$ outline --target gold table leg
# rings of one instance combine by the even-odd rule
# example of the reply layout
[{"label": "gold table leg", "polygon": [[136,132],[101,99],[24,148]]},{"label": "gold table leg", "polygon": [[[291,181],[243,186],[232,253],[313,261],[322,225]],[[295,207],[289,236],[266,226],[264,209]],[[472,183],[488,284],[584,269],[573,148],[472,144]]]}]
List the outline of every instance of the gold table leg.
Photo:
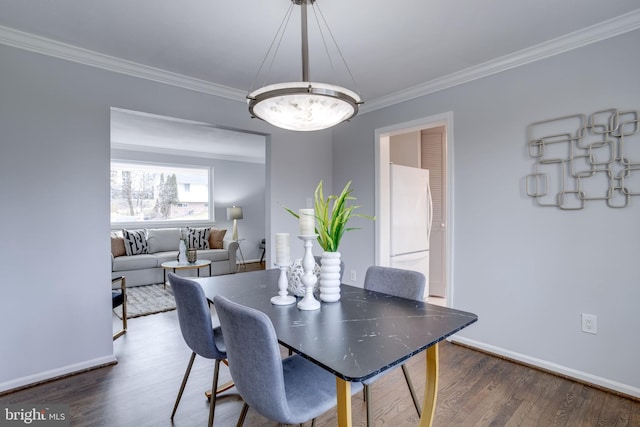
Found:
[{"label": "gold table leg", "polygon": [[351,389],[351,383],[340,378],[336,377],[337,406],[337,418],[339,427],[352,427]]},{"label": "gold table leg", "polygon": [[419,426],[422,427],[432,427],[435,412],[437,396],[439,363],[439,358],[438,343],[426,349],[426,379],[424,399],[422,414]]}]

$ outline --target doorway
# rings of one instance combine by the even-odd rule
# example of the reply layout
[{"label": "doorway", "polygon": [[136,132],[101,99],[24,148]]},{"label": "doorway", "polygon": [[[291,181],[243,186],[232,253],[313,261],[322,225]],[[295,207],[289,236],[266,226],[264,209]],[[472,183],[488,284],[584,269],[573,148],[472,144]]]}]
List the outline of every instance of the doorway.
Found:
[{"label": "doorway", "polygon": [[453,230],[451,219],[453,215],[452,206],[452,176],[453,112],[442,114],[399,124],[379,129],[375,131],[376,147],[376,227],[376,244],[375,253],[377,265],[390,266],[390,235],[391,231],[390,210],[390,162],[398,163],[398,150],[392,148],[394,143],[407,145],[407,138],[403,137],[408,134],[417,135],[418,144],[409,145],[412,149],[399,151],[400,157],[405,156],[405,165],[433,169],[432,178],[432,196],[434,200],[434,209],[430,247],[429,281],[430,285],[430,301],[451,306],[453,299],[453,291],[451,271],[452,236]]}]

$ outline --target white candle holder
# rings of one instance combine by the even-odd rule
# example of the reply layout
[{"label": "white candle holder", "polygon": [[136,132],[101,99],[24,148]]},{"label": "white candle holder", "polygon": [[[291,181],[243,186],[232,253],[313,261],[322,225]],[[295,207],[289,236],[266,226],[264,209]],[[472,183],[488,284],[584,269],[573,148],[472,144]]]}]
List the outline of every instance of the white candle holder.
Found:
[{"label": "white candle holder", "polygon": [[315,310],[320,309],[321,303],[313,296],[314,287],[318,279],[313,272],[315,265],[315,260],[312,253],[312,241],[318,238],[316,233],[311,235],[298,235],[298,238],[304,241],[305,253],[302,262],[304,273],[301,279],[302,284],[305,286],[305,294],[302,300],[298,302],[297,307],[301,310]]},{"label": "white candle holder", "polygon": [[280,271],[278,282],[279,295],[271,298],[271,303],[275,305],[288,305],[292,304],[296,302],[296,298],[288,294],[287,287],[288,289],[288,283],[286,275],[286,271],[288,267],[288,264],[276,264]]}]

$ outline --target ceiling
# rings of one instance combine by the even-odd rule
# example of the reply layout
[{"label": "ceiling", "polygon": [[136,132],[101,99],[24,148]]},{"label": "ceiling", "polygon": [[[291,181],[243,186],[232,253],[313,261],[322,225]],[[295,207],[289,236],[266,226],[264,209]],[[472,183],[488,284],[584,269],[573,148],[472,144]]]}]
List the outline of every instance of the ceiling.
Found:
[{"label": "ceiling", "polygon": [[[316,4],[324,17],[353,77],[339,66],[343,63],[332,50],[331,36],[324,33],[335,68],[331,69],[315,23],[315,14],[309,9],[310,80],[338,84],[357,91],[365,102],[361,110],[365,112],[507,69],[602,39],[640,28],[640,0],[455,0],[317,0]],[[301,80],[299,9],[296,5],[270,72],[256,75],[291,2],[287,0],[183,0],[179,2],[148,0],[120,0],[98,1],[74,0],[0,0],[0,42],[186,87],[242,101],[248,92],[265,84]]]}]

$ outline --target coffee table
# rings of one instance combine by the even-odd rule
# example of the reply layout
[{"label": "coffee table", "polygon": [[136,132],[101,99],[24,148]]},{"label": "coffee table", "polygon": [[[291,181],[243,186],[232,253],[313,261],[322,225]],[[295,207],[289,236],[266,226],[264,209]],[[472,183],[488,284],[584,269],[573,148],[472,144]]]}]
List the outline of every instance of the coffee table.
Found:
[{"label": "coffee table", "polygon": [[179,270],[197,269],[197,276],[200,277],[200,268],[204,267],[208,265],[209,267],[209,277],[212,273],[211,266],[212,261],[208,260],[197,260],[192,263],[184,263],[177,261],[170,261],[164,262],[160,265],[163,269],[163,282],[166,288],[166,272],[168,269],[172,269],[174,273]]}]

